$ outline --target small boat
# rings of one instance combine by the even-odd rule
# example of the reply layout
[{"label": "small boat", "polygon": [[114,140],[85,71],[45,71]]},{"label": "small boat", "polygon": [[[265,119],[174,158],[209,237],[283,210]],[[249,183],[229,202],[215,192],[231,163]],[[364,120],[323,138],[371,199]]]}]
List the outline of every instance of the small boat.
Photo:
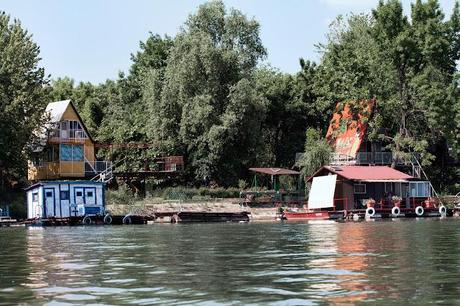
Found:
[{"label": "small boat", "polygon": [[291,211],[286,211],[283,213],[284,219],[289,220],[287,221],[300,220],[334,220],[344,218],[344,211],[331,211],[320,210],[316,211],[299,211],[295,212]]}]

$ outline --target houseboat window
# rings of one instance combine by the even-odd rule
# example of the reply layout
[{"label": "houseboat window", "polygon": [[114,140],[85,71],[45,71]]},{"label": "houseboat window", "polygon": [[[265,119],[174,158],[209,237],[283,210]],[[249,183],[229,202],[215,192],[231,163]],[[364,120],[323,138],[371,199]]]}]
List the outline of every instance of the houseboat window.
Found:
[{"label": "houseboat window", "polygon": [[385,182],[384,185],[384,189],[385,193],[388,193],[393,192],[393,184],[390,182]]},{"label": "houseboat window", "polygon": [[76,194],[77,197],[81,197],[82,196],[82,192],[81,191],[77,191]]},{"label": "houseboat window", "polygon": [[47,191],[46,194],[46,196],[47,198],[52,197],[52,192],[51,191]]},{"label": "houseboat window", "polygon": [[38,193],[33,193],[32,196],[32,201],[34,202],[38,202]]},{"label": "houseboat window", "polygon": [[60,194],[60,199],[63,200],[69,200],[70,196],[69,195],[69,191],[67,190],[65,191],[61,191]]},{"label": "houseboat window", "polygon": [[60,147],[60,160],[63,161],[83,161],[84,154],[82,153],[84,152],[83,145],[77,145],[61,144]]},{"label": "houseboat window", "polygon": [[88,191],[87,193],[87,197],[93,197],[93,192],[92,191]]},{"label": "houseboat window", "polygon": [[366,192],[366,185],[364,184],[354,184],[354,193],[357,194],[365,194]]},{"label": "houseboat window", "polygon": [[421,182],[411,182],[410,185],[410,196],[413,197],[427,197],[431,196],[430,193],[430,189],[429,182],[425,182],[423,181]]},{"label": "houseboat window", "polygon": [[399,196],[402,196],[402,185],[401,183],[397,184],[399,183],[395,183],[395,194]]}]

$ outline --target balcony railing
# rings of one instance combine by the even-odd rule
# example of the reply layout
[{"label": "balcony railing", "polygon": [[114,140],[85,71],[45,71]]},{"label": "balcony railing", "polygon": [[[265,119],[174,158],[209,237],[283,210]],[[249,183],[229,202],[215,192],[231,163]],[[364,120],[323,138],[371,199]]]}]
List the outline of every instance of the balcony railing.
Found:
[{"label": "balcony railing", "polygon": [[74,177],[84,178],[85,177],[91,177],[105,171],[109,168],[111,168],[112,163],[108,161],[58,161],[54,162],[41,162],[37,165],[29,164],[29,180],[57,179],[67,177],[71,178]]},{"label": "balcony railing", "polygon": [[78,129],[70,129],[66,130],[54,129],[50,134],[49,141],[52,142],[70,141],[74,141],[83,142],[88,138],[84,130]]},{"label": "balcony railing", "polygon": [[[350,156],[342,154],[333,154],[331,158],[331,164],[334,165],[390,165],[394,160],[394,156],[392,152],[358,152],[355,157]],[[396,159],[396,164],[401,165],[407,164],[406,160],[400,159]]]},{"label": "balcony railing", "polygon": [[356,157],[357,163],[361,165],[364,164],[389,165],[393,162],[393,153],[391,152],[358,152]]}]

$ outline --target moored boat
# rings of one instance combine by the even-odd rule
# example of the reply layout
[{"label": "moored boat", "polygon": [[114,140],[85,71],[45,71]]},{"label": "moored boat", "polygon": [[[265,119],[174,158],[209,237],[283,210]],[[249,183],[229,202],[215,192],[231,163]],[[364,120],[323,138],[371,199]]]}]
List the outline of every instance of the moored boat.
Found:
[{"label": "moored boat", "polygon": [[323,211],[296,211],[298,212],[290,211],[285,211],[283,214],[284,219],[289,220],[287,221],[302,220],[331,220],[340,219],[344,217],[346,212],[342,211],[327,211],[321,210]]}]

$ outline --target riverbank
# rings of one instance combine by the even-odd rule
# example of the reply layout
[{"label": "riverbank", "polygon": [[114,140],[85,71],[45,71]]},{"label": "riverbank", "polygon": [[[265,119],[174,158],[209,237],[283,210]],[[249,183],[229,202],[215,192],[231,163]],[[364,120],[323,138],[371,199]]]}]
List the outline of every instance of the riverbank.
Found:
[{"label": "riverbank", "polygon": [[222,213],[233,213],[246,212],[250,213],[251,219],[253,221],[273,221],[277,219],[279,209],[276,207],[256,207],[240,206],[240,198],[229,198],[225,199],[216,199],[205,201],[174,201],[158,200],[158,202],[150,201],[142,201],[142,202],[129,205],[119,204],[108,204],[106,207],[106,211],[113,215],[126,215],[131,214],[148,217],[160,213],[187,212],[199,212]]}]

